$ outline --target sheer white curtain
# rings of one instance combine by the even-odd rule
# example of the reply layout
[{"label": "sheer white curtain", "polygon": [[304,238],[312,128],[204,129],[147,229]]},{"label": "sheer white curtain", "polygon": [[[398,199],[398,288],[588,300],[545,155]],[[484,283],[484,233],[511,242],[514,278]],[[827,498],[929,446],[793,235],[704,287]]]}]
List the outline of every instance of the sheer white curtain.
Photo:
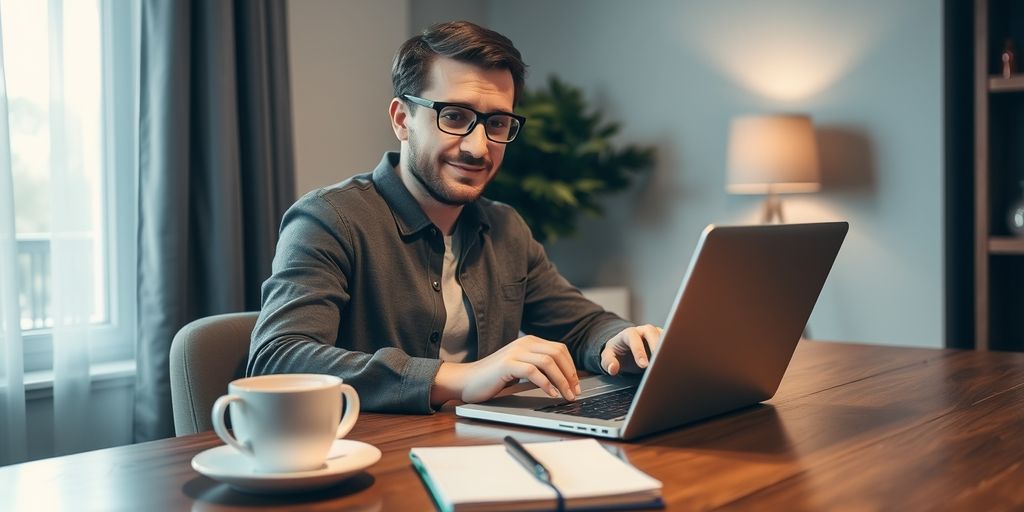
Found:
[{"label": "sheer white curtain", "polygon": [[90,429],[83,428],[90,413],[90,346],[95,343],[92,325],[104,316],[100,283],[104,253],[102,230],[102,169],[101,80],[99,7],[98,2],[50,0],[48,7],[49,62],[50,186],[51,229],[50,248],[52,296],[53,389],[55,448],[57,454],[73,453],[89,448]]},{"label": "sheer white curtain", "polygon": [[26,425],[21,328],[18,300],[18,287],[16,273],[16,243],[14,198],[9,131],[8,101],[3,54],[3,41],[2,18],[0,18],[0,465],[21,461],[26,458]]}]

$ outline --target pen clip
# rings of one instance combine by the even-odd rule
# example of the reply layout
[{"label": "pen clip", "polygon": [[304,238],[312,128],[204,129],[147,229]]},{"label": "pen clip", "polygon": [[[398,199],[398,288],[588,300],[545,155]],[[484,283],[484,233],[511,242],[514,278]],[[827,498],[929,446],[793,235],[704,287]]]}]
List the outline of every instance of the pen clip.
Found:
[{"label": "pen clip", "polygon": [[554,483],[552,477],[551,473],[543,464],[530,454],[528,450],[517,440],[511,436],[504,436],[504,443],[507,451],[539,481],[551,488],[556,493],[557,506],[557,510],[561,512],[565,510],[565,503],[564,496]]}]

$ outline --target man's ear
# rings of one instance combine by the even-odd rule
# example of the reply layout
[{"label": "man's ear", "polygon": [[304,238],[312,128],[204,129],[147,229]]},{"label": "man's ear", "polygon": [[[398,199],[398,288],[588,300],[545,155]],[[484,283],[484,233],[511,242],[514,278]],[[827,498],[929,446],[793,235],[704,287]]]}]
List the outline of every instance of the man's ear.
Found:
[{"label": "man's ear", "polygon": [[409,116],[408,107],[404,102],[397,98],[393,98],[389,107],[389,115],[394,133],[399,140],[404,142],[408,140],[408,130],[407,123],[410,121]]}]

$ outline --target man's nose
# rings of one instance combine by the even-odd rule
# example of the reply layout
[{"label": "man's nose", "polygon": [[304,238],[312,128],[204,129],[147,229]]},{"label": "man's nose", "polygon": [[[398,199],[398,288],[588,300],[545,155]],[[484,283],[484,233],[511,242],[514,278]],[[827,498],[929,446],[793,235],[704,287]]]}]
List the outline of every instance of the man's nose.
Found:
[{"label": "man's nose", "polygon": [[486,136],[485,129],[482,123],[478,123],[471,131],[462,138],[460,149],[476,158],[482,158],[486,153],[488,140]]}]

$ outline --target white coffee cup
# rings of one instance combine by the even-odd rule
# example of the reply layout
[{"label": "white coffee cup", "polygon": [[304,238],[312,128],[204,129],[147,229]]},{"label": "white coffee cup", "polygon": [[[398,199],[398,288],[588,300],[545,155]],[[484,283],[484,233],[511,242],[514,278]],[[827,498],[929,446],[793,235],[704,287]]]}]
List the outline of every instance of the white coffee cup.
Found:
[{"label": "white coffee cup", "polygon": [[[360,405],[359,397],[354,388],[335,376],[315,374],[276,374],[238,379],[229,384],[229,394],[217,398],[212,411],[212,420],[215,432],[226,443],[251,458],[258,472],[289,472],[315,470],[323,467],[333,441],[349,433],[358,418]],[[229,403],[234,436],[225,428],[224,415]],[[341,411],[342,394],[345,398],[344,415]]]}]

